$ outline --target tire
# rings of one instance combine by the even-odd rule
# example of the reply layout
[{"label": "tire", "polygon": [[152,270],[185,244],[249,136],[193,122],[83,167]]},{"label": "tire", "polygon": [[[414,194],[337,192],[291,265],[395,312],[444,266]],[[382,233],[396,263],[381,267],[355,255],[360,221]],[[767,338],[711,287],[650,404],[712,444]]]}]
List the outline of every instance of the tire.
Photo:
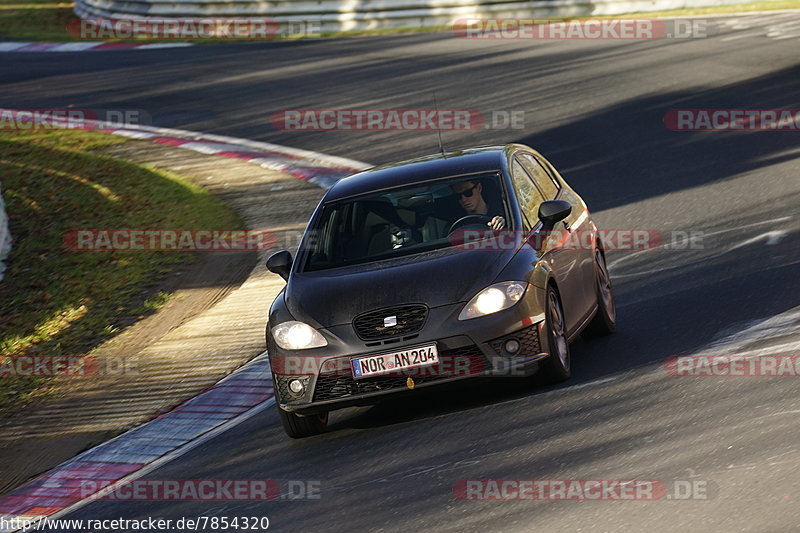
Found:
[{"label": "tire", "polygon": [[558,293],[552,285],[548,285],[546,293],[546,319],[545,324],[547,332],[549,355],[542,367],[543,378],[550,383],[557,383],[568,379],[571,374],[571,365],[569,347],[566,335],[564,314]]},{"label": "tire", "polygon": [[300,416],[294,413],[285,411],[277,406],[280,420],[284,430],[289,437],[297,439],[321,434],[326,431],[328,419],[328,413],[318,414],[313,414],[306,416]]},{"label": "tire", "polygon": [[591,321],[585,328],[582,333],[583,337],[589,339],[608,335],[616,331],[616,311],[613,292],[603,253],[599,250],[595,250],[595,269],[597,285],[597,301],[598,309],[595,315]]}]

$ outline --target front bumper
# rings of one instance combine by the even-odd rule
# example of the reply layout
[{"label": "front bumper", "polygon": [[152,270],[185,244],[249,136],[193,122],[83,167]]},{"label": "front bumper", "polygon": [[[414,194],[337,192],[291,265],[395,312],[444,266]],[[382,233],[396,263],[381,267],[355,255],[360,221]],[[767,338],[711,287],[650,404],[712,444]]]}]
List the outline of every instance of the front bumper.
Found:
[{"label": "front bumper", "polygon": [[[520,377],[529,376],[538,370],[538,361],[548,356],[548,352],[542,314],[531,316],[530,305],[520,305],[497,314],[466,321],[457,321],[457,314],[463,306],[456,305],[432,310],[426,325],[418,334],[395,340],[389,339],[372,348],[356,337],[351,325],[341,325],[323,330],[330,343],[324,348],[294,352],[281,351],[268,337],[270,359],[272,363],[275,388],[279,406],[286,411],[308,414],[356,405],[371,405],[387,394],[411,393],[408,377],[412,379],[413,389],[483,376],[506,377]],[[352,375],[349,360],[355,357],[397,351],[436,342],[440,361],[437,365],[395,372],[391,374],[355,380]],[[294,379],[300,379],[305,386],[301,394],[292,393],[287,385]],[[519,342],[520,348],[512,355],[503,348],[510,338]],[[438,337],[432,335],[436,331],[459,334]]]}]

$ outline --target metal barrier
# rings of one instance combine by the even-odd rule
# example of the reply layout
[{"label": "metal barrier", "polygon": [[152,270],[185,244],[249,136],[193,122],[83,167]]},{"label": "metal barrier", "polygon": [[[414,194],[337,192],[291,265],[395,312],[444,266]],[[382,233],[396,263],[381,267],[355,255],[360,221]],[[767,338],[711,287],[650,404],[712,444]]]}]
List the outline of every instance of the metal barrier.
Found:
[{"label": "metal barrier", "polygon": [[0,190],[0,280],[3,280],[3,273],[6,268],[2,261],[9,255],[11,248],[11,234],[10,234],[8,217],[5,210],[1,188]]},{"label": "metal barrier", "polygon": [[245,17],[250,16],[269,17],[282,24],[297,22],[316,21],[322,32],[393,28],[413,28],[449,26],[459,19],[467,17],[542,18],[586,17],[696,7],[716,6],[742,3],[746,0],[598,0],[590,2],[585,0],[540,0],[518,1],[464,0],[283,0],[274,1],[232,0],[76,0],[75,13],[82,18],[105,17],[150,17],[154,18],[175,17]]}]

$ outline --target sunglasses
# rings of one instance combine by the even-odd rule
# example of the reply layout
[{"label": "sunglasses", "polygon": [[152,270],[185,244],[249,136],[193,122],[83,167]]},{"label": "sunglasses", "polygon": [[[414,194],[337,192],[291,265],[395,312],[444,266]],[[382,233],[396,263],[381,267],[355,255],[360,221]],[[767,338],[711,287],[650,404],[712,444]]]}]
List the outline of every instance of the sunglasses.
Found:
[{"label": "sunglasses", "polygon": [[477,183],[470,188],[460,192],[458,192],[454,193],[460,197],[462,196],[468,198],[472,197],[474,193],[474,189],[479,185]]}]

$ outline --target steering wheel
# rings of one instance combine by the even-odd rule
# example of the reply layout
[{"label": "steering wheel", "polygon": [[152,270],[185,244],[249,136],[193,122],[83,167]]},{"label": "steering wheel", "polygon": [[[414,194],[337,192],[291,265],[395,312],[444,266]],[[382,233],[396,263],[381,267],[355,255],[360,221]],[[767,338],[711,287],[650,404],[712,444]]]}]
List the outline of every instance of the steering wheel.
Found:
[{"label": "steering wheel", "polygon": [[453,233],[456,229],[462,226],[472,225],[479,224],[485,224],[492,220],[493,217],[487,215],[479,214],[470,214],[462,217],[455,221],[450,227],[448,231],[448,235]]}]

